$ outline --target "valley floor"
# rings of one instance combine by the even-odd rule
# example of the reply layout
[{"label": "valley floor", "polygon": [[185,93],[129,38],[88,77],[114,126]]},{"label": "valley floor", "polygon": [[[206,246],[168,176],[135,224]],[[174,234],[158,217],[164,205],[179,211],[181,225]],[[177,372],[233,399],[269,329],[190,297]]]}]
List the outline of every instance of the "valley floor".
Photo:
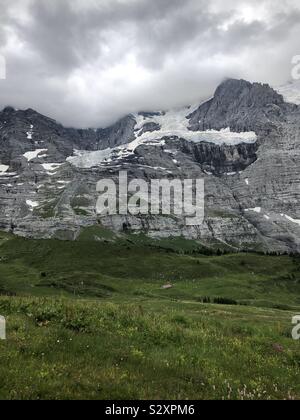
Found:
[{"label": "valley floor", "polygon": [[171,240],[167,243],[149,243],[143,238],[112,240],[107,237],[101,242],[93,241],[84,235],[79,242],[31,241],[0,233],[0,314],[5,316],[7,324],[7,341],[0,341],[0,399],[300,399],[300,342],[291,339],[292,317],[300,313],[300,258],[288,256],[267,256],[252,254],[233,254],[205,257],[195,245]]}]

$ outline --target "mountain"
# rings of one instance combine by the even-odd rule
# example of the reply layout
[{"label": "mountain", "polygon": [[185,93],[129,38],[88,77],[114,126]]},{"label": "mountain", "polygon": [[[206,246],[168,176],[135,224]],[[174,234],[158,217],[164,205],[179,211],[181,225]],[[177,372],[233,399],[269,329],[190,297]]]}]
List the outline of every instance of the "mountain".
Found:
[{"label": "mountain", "polygon": [[[9,107],[0,112],[0,228],[25,237],[75,239],[83,227],[99,224],[116,231],[143,232],[153,237],[182,236],[195,239],[207,246],[225,246],[234,249],[251,249],[282,252],[289,251],[300,251],[300,159],[300,107],[289,100],[285,100],[288,89],[273,90],[269,85],[229,79],[218,87],[212,99],[193,107],[164,112],[143,112],[127,116],[110,127],[103,129],[79,130],[65,127],[33,110],[19,111]],[[148,181],[154,178],[205,178],[205,220],[202,226],[187,227],[182,217],[150,216],[117,216],[98,217],[95,211],[97,181],[104,178],[116,179],[121,169],[127,170],[129,178],[140,178]]]}]

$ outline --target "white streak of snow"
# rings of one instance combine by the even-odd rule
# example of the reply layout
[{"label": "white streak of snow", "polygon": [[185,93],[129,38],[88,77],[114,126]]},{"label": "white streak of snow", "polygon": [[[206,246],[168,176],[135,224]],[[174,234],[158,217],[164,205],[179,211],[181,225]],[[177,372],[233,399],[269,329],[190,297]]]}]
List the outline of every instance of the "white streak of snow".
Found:
[{"label": "white streak of snow", "polygon": [[291,217],[287,215],[285,215],[285,218],[291,222],[296,224],[300,225],[300,219],[294,219]]},{"label": "white streak of snow", "polygon": [[135,115],[137,123],[136,129],[138,137],[145,123],[149,123],[149,122],[157,124],[161,127],[160,131],[150,132],[143,133],[140,137],[143,140],[155,140],[165,137],[178,137],[193,142],[209,142],[217,144],[221,144],[234,145],[242,143],[255,143],[257,139],[255,132],[247,132],[239,133],[231,132],[230,127],[219,131],[214,130],[200,131],[192,131],[188,129],[189,125],[189,120],[185,117],[191,113],[186,107],[180,110],[172,110],[160,115],[146,117],[139,115]]},{"label": "white streak of snow", "polygon": [[[43,157],[39,155],[42,153],[44,153],[48,151],[48,149],[36,149],[38,150],[26,152],[23,156],[29,161],[30,161],[37,158],[38,156],[40,157]],[[43,156],[44,157],[45,157],[45,155]]]},{"label": "white streak of snow", "polygon": [[254,207],[256,208],[245,209],[246,212],[250,212],[250,211],[258,213],[261,213],[261,209],[262,211],[261,207]]},{"label": "white streak of snow", "polygon": [[[135,135],[135,139],[131,143],[114,148],[110,148],[98,151],[74,151],[74,155],[66,159],[75,166],[83,168],[89,168],[121,160],[134,154],[135,150],[141,145],[152,146],[164,146],[165,142],[164,138],[167,137],[171,139],[180,138],[196,143],[205,142],[221,145],[236,145],[242,143],[254,144],[257,140],[257,135],[253,132],[245,132],[239,133],[231,132],[230,128],[224,129],[219,131],[213,130],[203,131],[196,132],[189,130],[189,120],[185,117],[192,112],[191,108],[184,108],[180,110],[175,110],[160,114],[146,117],[137,114],[133,116],[136,118]],[[160,130],[152,132],[148,132],[142,133],[143,125],[147,123],[154,123],[160,126]],[[167,153],[172,152],[168,149]]]},{"label": "white streak of snow", "polygon": [[9,166],[1,164],[0,165],[0,176],[8,171],[9,167]]},{"label": "white streak of snow", "polygon": [[42,164],[42,165],[45,170],[46,170],[48,175],[51,176],[55,175],[57,171],[63,164],[59,163],[46,163]]},{"label": "white streak of snow", "polygon": [[29,200],[26,200],[26,204],[31,208],[31,211],[35,208],[39,206],[39,204],[40,203]]}]

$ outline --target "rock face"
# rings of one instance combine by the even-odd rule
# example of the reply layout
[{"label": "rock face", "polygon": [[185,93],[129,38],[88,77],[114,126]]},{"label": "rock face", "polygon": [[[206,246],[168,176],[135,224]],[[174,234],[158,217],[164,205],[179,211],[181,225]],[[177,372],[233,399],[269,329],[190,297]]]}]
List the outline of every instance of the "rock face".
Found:
[{"label": "rock face", "polygon": [[106,129],[102,130],[98,130],[98,136],[99,134],[98,143],[98,149],[108,148],[112,148],[120,145],[129,143],[135,139],[134,133],[134,129],[136,124],[136,121],[133,116],[130,115],[122,119],[112,126]]},{"label": "rock face", "polygon": [[[234,249],[252,249],[280,251],[300,251],[300,107],[287,101],[268,85],[254,84],[241,80],[227,80],[219,86],[213,98],[195,109],[188,108],[169,112],[144,112],[126,117],[110,127],[103,129],[78,130],[64,127],[56,122],[32,110],[18,111],[6,107],[0,114],[0,229],[7,230],[26,237],[70,239],[76,239],[81,228],[99,223],[106,227],[119,231],[143,232],[154,237],[179,236],[196,239],[204,245],[219,247],[225,245]],[[127,171],[129,180],[137,178],[150,182],[153,178],[180,179],[192,179],[205,178],[205,219],[203,224],[198,226],[186,226],[184,217],[152,215],[126,216],[119,215],[102,217],[96,214],[96,182],[105,178],[117,180],[120,170]]]},{"label": "rock face", "polygon": [[281,123],[286,121],[286,114],[292,107],[284,103],[283,97],[267,85],[256,83],[252,84],[243,80],[228,80],[220,85],[216,91],[214,98],[198,108],[197,110],[188,116],[190,123],[190,129],[196,131],[200,130],[215,129],[219,130],[223,128],[229,127],[234,131],[240,132],[245,131],[254,131],[258,133],[266,134],[273,124]]},{"label": "rock face", "polygon": [[199,143],[193,143],[182,140],[178,146],[178,149],[183,153],[190,156],[194,161],[200,164],[202,168],[208,172],[210,172],[217,176],[225,174],[235,174],[246,169],[250,165],[256,161],[257,157],[257,151],[258,147],[256,142],[252,144],[242,143],[234,146],[221,144],[221,145],[203,142]]}]

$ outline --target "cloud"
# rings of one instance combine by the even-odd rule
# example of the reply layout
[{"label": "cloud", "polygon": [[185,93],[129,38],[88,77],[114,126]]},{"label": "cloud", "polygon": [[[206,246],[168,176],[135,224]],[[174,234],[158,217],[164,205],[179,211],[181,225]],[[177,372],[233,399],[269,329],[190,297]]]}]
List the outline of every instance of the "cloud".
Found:
[{"label": "cloud", "polygon": [[242,0],[236,1],[168,0],[52,0],[0,0],[1,11],[0,22],[0,52],[7,60],[7,81],[0,80],[0,106],[10,104],[18,108],[34,108],[70,126],[85,127],[105,126],[130,112],[174,107],[199,101],[211,95],[218,84],[226,77],[235,77],[278,84],[285,83],[290,77],[292,56],[299,54],[300,16],[299,2],[292,0]]}]

